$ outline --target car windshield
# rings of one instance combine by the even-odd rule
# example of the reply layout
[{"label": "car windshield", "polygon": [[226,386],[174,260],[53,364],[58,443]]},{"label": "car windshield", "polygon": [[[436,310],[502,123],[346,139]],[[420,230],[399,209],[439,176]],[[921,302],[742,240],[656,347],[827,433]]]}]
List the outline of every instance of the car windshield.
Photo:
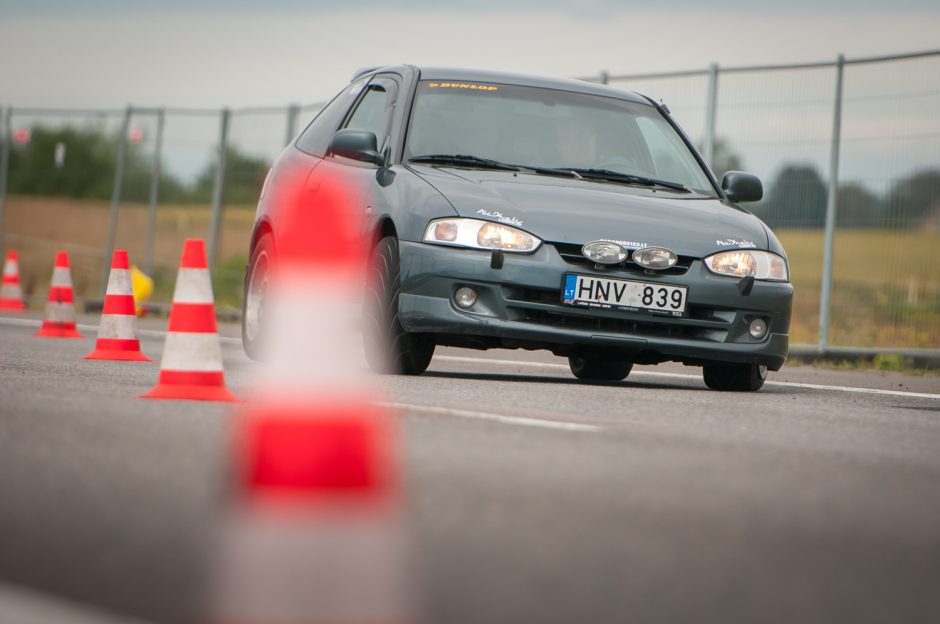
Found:
[{"label": "car windshield", "polygon": [[[716,196],[708,178],[679,134],[653,105],[614,98],[552,89],[510,85],[426,80],[420,82],[409,128],[405,157],[456,155],[538,168],[600,170],[671,182],[699,194]],[[606,181],[618,182],[617,178],[609,176]],[[464,166],[474,166],[467,158]]]}]

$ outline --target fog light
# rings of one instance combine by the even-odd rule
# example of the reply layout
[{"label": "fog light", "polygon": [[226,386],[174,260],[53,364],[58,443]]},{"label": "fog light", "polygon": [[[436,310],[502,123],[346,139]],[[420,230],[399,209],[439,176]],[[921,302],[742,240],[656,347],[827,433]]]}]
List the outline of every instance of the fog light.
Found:
[{"label": "fog light", "polygon": [[766,335],[768,327],[766,321],[761,318],[755,318],[750,322],[748,330],[751,336],[756,339],[761,339]]},{"label": "fog light", "polygon": [[473,306],[477,299],[477,293],[472,288],[462,287],[457,290],[455,296],[455,300],[458,306],[465,308]]}]

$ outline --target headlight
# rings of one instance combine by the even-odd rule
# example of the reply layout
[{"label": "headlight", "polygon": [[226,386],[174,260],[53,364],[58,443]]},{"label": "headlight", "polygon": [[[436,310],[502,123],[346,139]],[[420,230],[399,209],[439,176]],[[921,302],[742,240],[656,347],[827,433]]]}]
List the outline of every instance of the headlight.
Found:
[{"label": "headlight", "polygon": [[748,276],[753,276],[757,280],[788,281],[788,271],[785,260],[778,255],[764,251],[740,249],[715,254],[705,258],[705,263],[710,271],[717,274],[742,278]]},{"label": "headlight", "polygon": [[437,219],[430,222],[423,238],[424,242],[443,244],[481,249],[496,249],[511,252],[531,252],[536,250],[542,241],[538,238],[522,230],[499,223],[474,219],[460,218]]}]

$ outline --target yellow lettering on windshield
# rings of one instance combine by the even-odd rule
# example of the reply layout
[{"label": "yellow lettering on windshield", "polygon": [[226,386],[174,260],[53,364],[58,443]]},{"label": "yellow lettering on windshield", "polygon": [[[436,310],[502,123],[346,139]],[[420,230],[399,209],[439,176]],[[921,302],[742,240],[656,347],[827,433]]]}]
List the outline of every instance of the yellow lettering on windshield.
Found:
[{"label": "yellow lettering on windshield", "polygon": [[499,90],[497,86],[476,84],[472,83],[450,82],[431,82],[427,84],[429,88],[442,88],[465,89],[490,92]]}]

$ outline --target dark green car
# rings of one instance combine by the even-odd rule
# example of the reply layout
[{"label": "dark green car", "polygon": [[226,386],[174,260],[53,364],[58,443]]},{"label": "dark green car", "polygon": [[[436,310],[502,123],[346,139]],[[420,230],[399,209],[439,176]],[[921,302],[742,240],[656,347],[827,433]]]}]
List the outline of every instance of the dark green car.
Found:
[{"label": "dark green car", "polygon": [[[351,179],[367,199],[365,231],[371,236],[376,283],[366,307],[370,323],[392,356],[371,358],[374,366],[400,373],[421,374],[430,363],[436,345],[476,348],[546,349],[568,359],[574,376],[583,380],[621,380],[634,365],[674,361],[703,366],[706,385],[718,390],[758,390],[769,370],[778,370],[786,360],[792,293],[785,250],[767,226],[736,203],[761,199],[761,181],[746,173],[728,172],[719,185],[665,107],[642,95],[586,82],[463,70],[399,66],[360,71],[282,154],[265,184],[275,188],[283,180],[301,175],[308,185],[339,172]],[[260,340],[266,267],[282,233],[263,193],[250,251],[242,329],[247,352],[254,353]]]}]

